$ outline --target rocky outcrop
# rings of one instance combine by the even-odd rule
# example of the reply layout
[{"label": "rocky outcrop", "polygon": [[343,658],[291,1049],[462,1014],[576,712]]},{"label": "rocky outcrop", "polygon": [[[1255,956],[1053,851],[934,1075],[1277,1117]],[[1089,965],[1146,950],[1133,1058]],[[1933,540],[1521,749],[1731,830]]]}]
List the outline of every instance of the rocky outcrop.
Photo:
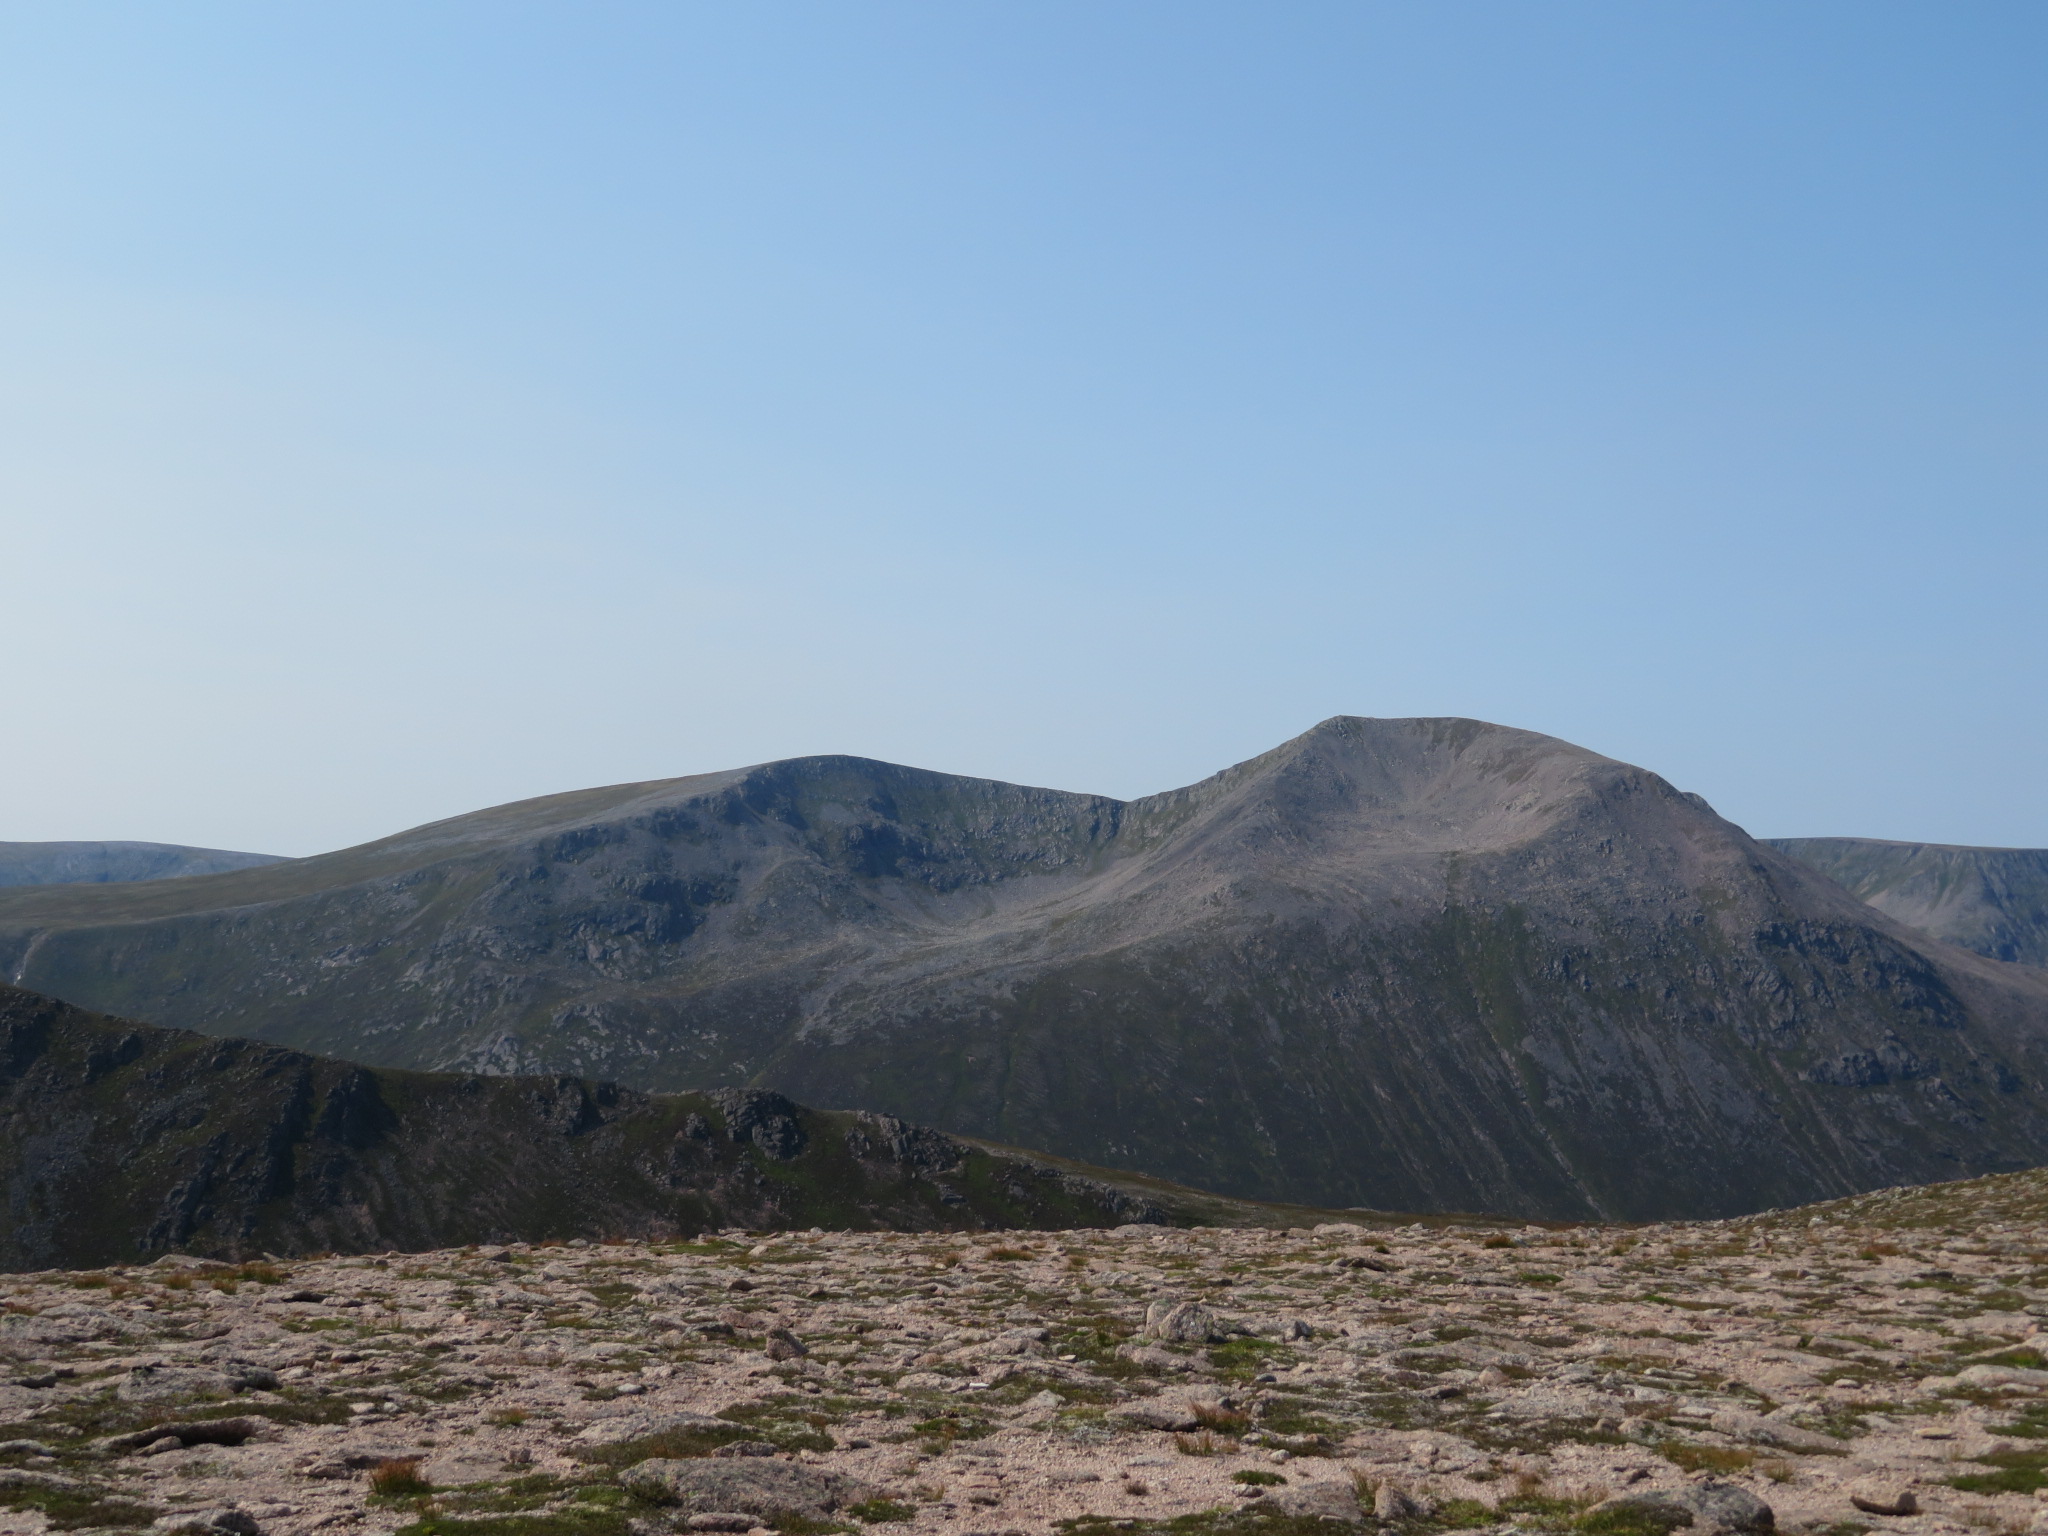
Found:
[{"label": "rocky outcrop", "polygon": [[[608,1078],[645,1090],[748,1087],[1246,1195],[1402,1210],[1491,1210],[1558,1217],[1716,1215],[2048,1161],[2048,976],[1957,950],[1893,921],[1650,773],[1550,738],[1466,720],[1338,720],[1188,789],[1128,802],[935,774],[852,758],[817,758],[503,806],[332,855],[189,881],[0,892],[0,973],[91,1007],[390,1066]],[[746,1141],[773,1163],[772,1115]]]}]

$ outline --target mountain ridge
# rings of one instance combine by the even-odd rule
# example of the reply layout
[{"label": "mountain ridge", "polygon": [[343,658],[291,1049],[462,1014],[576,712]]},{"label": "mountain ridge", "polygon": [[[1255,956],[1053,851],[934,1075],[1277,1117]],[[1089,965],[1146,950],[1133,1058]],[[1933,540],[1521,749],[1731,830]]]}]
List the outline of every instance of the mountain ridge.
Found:
[{"label": "mountain ridge", "polygon": [[580,1073],[651,1089],[746,1083],[1249,1196],[1390,1209],[1494,1209],[1541,1217],[1715,1215],[2048,1161],[2048,979],[1927,939],[1643,769],[1535,733],[1463,719],[1335,719],[1197,784],[1128,802],[833,756],[521,801],[307,861],[150,888],[0,892],[0,972],[87,1006],[398,1066]]},{"label": "mountain ridge", "polygon": [[1955,845],[1862,838],[1769,839],[1770,845],[1827,874],[1856,897],[1897,920],[1944,941],[2002,961],[2048,968],[2048,850]]},{"label": "mountain ridge", "polygon": [[61,841],[53,842],[0,842],[0,887],[28,885],[143,882],[194,876],[284,862],[278,856],[147,842],[123,841]]}]

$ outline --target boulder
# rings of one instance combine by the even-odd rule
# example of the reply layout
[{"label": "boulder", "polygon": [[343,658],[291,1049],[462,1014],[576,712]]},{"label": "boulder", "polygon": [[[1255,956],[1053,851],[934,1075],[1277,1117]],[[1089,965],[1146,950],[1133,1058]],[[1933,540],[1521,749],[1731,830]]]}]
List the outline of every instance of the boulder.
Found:
[{"label": "boulder", "polygon": [[1129,1426],[1164,1431],[1187,1431],[1197,1429],[1200,1423],[1192,1406],[1185,1401],[1156,1397],[1119,1405],[1108,1410],[1106,1417]]},{"label": "boulder", "polygon": [[1160,1300],[1152,1303],[1148,1309],[1143,1336],[1166,1342],[1199,1344],[1220,1340],[1226,1336],[1219,1319],[1208,1307],[1197,1301]]},{"label": "boulder", "polygon": [[154,1445],[163,1439],[175,1437],[181,1445],[206,1444],[236,1446],[274,1431],[267,1420],[238,1417],[163,1424],[111,1438],[101,1443],[101,1449],[116,1453],[137,1450]]},{"label": "boulder", "polygon": [[1974,1365],[1961,1370],[1954,1379],[1959,1385],[1981,1387],[2014,1386],[2039,1387],[2048,1386],[2048,1371],[2001,1365]]},{"label": "boulder", "polygon": [[1873,1494],[1852,1494],[1850,1501],[1853,1507],[1865,1513],[1891,1517],[1904,1517],[1916,1515],[1920,1512],[1916,1496],[1910,1489]]},{"label": "boulder", "polygon": [[1595,1507],[1595,1511],[1629,1511],[1647,1515],[1668,1528],[1693,1527],[1731,1531],[1740,1536],[1773,1536],[1776,1517],[1771,1507],[1753,1493],[1737,1485],[1709,1479],[1681,1490],[1641,1492],[1612,1498]]},{"label": "boulder", "polygon": [[1270,1507],[1285,1515],[1305,1518],[1332,1519],[1348,1523],[1359,1523],[1364,1517],[1355,1488],[1347,1481],[1317,1481],[1269,1490],[1268,1501]]},{"label": "boulder", "polygon": [[184,1532],[192,1536],[261,1536],[260,1526],[253,1516],[233,1505],[212,1508],[181,1511],[162,1517],[153,1523],[151,1530],[167,1536],[181,1536]]},{"label": "boulder", "polygon": [[1809,1454],[1830,1454],[1846,1452],[1848,1443],[1825,1434],[1735,1408],[1715,1410],[1709,1421],[1712,1428],[1732,1437],[1780,1449]]},{"label": "boulder", "polygon": [[1382,1482],[1375,1493],[1373,1511],[1376,1518],[1383,1522],[1397,1522],[1423,1516],[1430,1511],[1432,1501],[1417,1498],[1390,1482]]},{"label": "boulder", "polygon": [[768,1330],[765,1337],[764,1351],[769,1359],[777,1362],[796,1360],[808,1356],[810,1350],[786,1327],[776,1327]]},{"label": "boulder", "polygon": [[1127,1343],[1117,1346],[1116,1355],[1151,1371],[1188,1372],[1194,1363],[1186,1357],[1156,1346]]}]

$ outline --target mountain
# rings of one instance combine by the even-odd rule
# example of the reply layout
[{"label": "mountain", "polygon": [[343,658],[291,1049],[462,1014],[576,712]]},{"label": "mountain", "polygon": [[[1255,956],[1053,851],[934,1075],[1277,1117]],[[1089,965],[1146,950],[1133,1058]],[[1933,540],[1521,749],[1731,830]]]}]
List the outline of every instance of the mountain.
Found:
[{"label": "mountain", "polygon": [[105,1017],[18,989],[0,987],[0,1184],[8,1220],[0,1230],[0,1270],[131,1263],[168,1250],[221,1255],[436,1248],[485,1241],[688,1235],[710,1228],[1049,1229],[1131,1222],[1309,1224],[1331,1213],[1252,1208],[1159,1183],[1096,1176],[1069,1163],[958,1140],[883,1115],[815,1112],[758,1089],[656,1097],[576,1078],[485,1077],[375,1070],[245,1040],[215,1038]]},{"label": "mountain", "polygon": [[154,885],[0,890],[0,975],[92,1008],[398,1067],[582,1074],[653,1090],[749,1084],[1249,1197],[1401,1210],[1489,1210],[1548,1217],[1706,1217],[2048,1163],[2048,977],[1944,945],[1894,921],[1650,773],[1551,738],[1474,721],[1337,719],[1192,787],[1127,802],[829,756],[549,797],[462,816],[329,856]]},{"label": "mountain", "polygon": [[1854,838],[1773,839],[1770,844],[1829,876],[1859,898],[1902,923],[1994,959],[2048,968],[2048,850],[1967,847]]},{"label": "mountain", "polygon": [[281,862],[276,856],[141,842],[59,842],[0,842],[0,886],[151,881],[242,869]]}]

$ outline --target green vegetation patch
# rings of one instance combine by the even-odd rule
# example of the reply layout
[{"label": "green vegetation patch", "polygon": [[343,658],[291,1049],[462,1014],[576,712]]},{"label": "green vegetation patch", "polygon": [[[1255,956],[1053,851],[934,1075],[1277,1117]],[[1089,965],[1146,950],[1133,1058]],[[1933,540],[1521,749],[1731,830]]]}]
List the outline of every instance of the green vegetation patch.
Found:
[{"label": "green vegetation patch", "polygon": [[572,1504],[549,1512],[478,1517],[463,1517],[435,1513],[400,1528],[395,1536],[630,1536],[629,1518],[623,1512],[582,1504]]},{"label": "green vegetation patch", "polygon": [[2048,1484],[2048,1449],[2034,1450],[2011,1449],[1989,1452],[1972,1460],[1995,1469],[1984,1473],[1967,1473],[1948,1479],[1949,1485],[1965,1492],[1989,1494],[2002,1493],[2030,1494]]},{"label": "green vegetation patch", "polygon": [[848,1511],[855,1519],[865,1524],[906,1522],[915,1518],[917,1512],[914,1506],[885,1498],[876,1498],[849,1505]]},{"label": "green vegetation patch", "polygon": [[1597,1509],[1582,1516],[1574,1523],[1575,1530],[1583,1536],[1669,1536],[1670,1531],[1692,1524],[1691,1513],[1678,1507],[1643,1503],[1623,1505],[1606,1509]]},{"label": "green vegetation patch", "polygon": [[523,1512],[540,1508],[562,1493],[564,1483],[552,1474],[531,1474],[500,1484],[480,1486],[441,1492],[437,1500],[441,1513],[473,1514],[498,1514]]},{"label": "green vegetation patch", "polygon": [[25,1487],[0,1489],[0,1507],[41,1512],[54,1530],[113,1527],[135,1529],[148,1527],[159,1515],[161,1510],[89,1489],[67,1490]]},{"label": "green vegetation patch", "polygon": [[1208,1351],[1209,1364],[1220,1372],[1235,1378],[1248,1377],[1272,1368],[1277,1364],[1291,1364],[1296,1357],[1296,1351],[1276,1342],[1247,1337],[1233,1339]]},{"label": "green vegetation patch", "polygon": [[920,1421],[912,1426],[912,1431],[925,1442],[928,1449],[939,1451],[958,1441],[982,1439],[995,1431],[996,1425],[988,1419],[977,1414],[958,1411],[946,1411]]},{"label": "green vegetation patch", "polygon": [[2025,1439],[2048,1439],[2048,1403],[2036,1403],[2025,1406],[2013,1422],[1989,1426],[1988,1432],[1992,1434]]},{"label": "green vegetation patch", "polygon": [[1289,1396],[1276,1396],[1266,1400],[1259,1408],[1258,1426],[1269,1433],[1289,1437],[1324,1436],[1343,1437],[1348,1431],[1347,1427],[1315,1411],[1322,1405],[1312,1399]]},{"label": "green vegetation patch", "polygon": [[1735,1473],[1746,1469],[1754,1464],[1757,1454],[1752,1448],[1697,1444],[1688,1442],[1666,1441],[1657,1446],[1658,1453],[1669,1462],[1689,1472]]}]

